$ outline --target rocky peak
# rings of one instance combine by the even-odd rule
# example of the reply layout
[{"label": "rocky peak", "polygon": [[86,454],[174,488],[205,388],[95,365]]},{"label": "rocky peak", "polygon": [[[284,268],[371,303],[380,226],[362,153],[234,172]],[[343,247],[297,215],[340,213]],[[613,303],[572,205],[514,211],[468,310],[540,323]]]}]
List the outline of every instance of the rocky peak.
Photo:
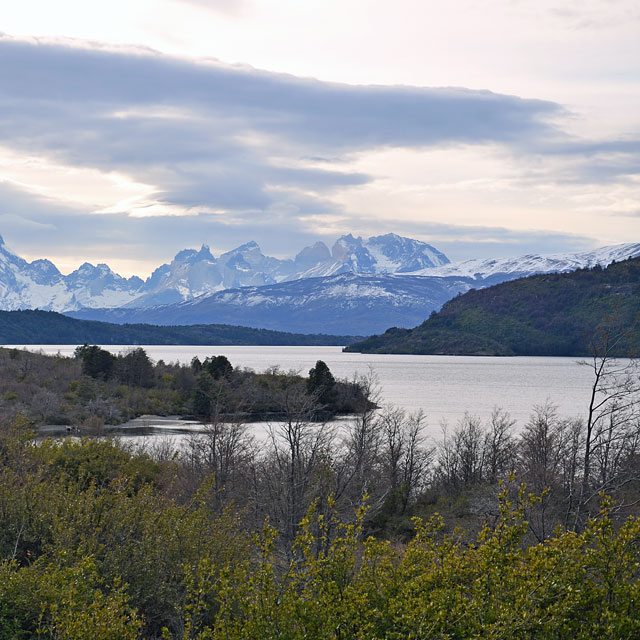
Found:
[{"label": "rocky peak", "polygon": [[327,246],[324,242],[320,241],[312,245],[304,248],[297,254],[294,260],[296,266],[303,269],[307,269],[312,267],[319,263],[329,261],[331,258],[331,254]]}]

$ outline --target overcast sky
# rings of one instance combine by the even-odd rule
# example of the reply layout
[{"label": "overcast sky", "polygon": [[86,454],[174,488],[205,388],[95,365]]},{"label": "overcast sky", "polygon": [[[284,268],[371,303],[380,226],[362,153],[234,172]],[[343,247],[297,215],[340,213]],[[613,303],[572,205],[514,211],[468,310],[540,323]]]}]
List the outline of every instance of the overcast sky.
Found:
[{"label": "overcast sky", "polygon": [[391,232],[426,240],[454,259],[577,250],[640,240],[640,4],[635,0],[472,0],[379,2],[370,0],[20,0],[2,9],[0,27],[0,233],[12,249],[29,260],[46,256],[66,272],[85,261],[105,262],[124,275],[145,275],[183,248],[209,244],[215,256],[253,238],[267,254],[287,257],[319,239],[331,243],[344,232],[368,236]]}]

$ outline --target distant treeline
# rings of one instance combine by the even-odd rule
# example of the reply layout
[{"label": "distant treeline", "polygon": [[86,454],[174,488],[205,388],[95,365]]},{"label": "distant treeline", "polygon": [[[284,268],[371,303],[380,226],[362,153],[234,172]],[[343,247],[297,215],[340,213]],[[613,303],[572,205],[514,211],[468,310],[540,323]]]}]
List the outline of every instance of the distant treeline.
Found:
[{"label": "distant treeline", "polygon": [[101,322],[74,319],[58,313],[36,310],[0,311],[0,344],[8,345],[19,344],[80,344],[84,343],[121,345],[125,344],[136,345],[272,345],[276,346],[311,345],[341,346],[353,342],[358,336],[340,336],[320,334],[299,334],[221,324],[178,326],[159,326],[144,324],[121,325]]},{"label": "distant treeline", "polygon": [[410,329],[391,328],[385,333],[348,346],[345,350],[355,352],[464,355],[490,355],[585,356],[602,347],[608,348],[611,355],[634,356],[640,352],[640,333],[637,329],[640,316],[640,258],[612,264],[605,269],[598,266],[567,273],[536,275],[478,290],[472,290],[451,300],[418,327]]}]

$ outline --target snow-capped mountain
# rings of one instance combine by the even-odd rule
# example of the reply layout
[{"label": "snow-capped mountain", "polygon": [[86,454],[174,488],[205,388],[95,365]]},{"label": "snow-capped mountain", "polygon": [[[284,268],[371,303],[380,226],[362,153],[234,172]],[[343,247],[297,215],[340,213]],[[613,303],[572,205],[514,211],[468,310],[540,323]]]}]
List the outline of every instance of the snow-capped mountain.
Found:
[{"label": "snow-capped mountain", "polygon": [[105,264],[93,265],[86,263],[65,277],[49,260],[39,260],[29,263],[10,251],[4,244],[0,244],[0,309],[37,308],[58,311],[70,311],[84,308],[147,307],[177,303],[231,288],[267,285],[290,280],[347,273],[386,273],[403,272],[422,267],[447,264],[447,257],[426,243],[391,234],[364,240],[348,235],[338,238],[331,253],[323,241],[304,248],[292,259],[281,259],[264,255],[256,242],[251,241],[221,255],[216,259],[205,244],[199,250],[185,249],[176,254],[172,261],[157,268],[145,282],[136,277],[126,279],[115,273]]},{"label": "snow-capped mountain", "polygon": [[356,238],[350,234],[340,237],[333,246],[330,255],[325,243],[318,243],[314,246],[322,245],[324,249],[324,258],[309,266],[306,271],[295,273],[286,278],[290,280],[311,277],[322,277],[342,273],[379,274],[405,273],[448,264],[449,260],[444,254],[425,242],[391,234],[372,237],[365,241],[360,237]]},{"label": "snow-capped mountain", "polygon": [[360,334],[379,333],[391,326],[412,327],[423,321],[431,312],[440,308],[445,301],[475,285],[472,279],[410,276],[395,274],[361,274],[345,273],[321,278],[308,278],[268,285],[225,290],[182,303],[150,308],[86,309],[70,313],[75,318],[99,320],[116,323],[189,324],[221,323],[305,333]]},{"label": "snow-capped mountain", "polygon": [[210,294],[223,288],[223,278],[216,260],[211,253],[208,246],[203,245],[199,251],[188,249],[179,252],[169,264],[164,264],[156,269],[141,287],[138,297],[129,302],[127,306],[150,306],[175,303],[201,295]]},{"label": "snow-capped mountain", "polygon": [[363,239],[349,234],[338,239],[330,250],[322,241],[304,248],[292,259],[281,259],[264,255],[256,242],[248,242],[215,258],[208,246],[180,251],[171,262],[158,267],[146,281],[134,277],[126,279],[115,273],[105,264],[93,265],[86,263],[69,275],[63,275],[49,260],[36,260],[30,263],[9,250],[0,237],[0,309],[36,308],[74,313],[78,317],[117,322],[143,322],[174,324],[227,323],[300,332],[315,331],[343,334],[380,332],[391,326],[412,327],[456,294],[535,273],[572,270],[580,267],[600,265],[640,255],[640,244],[625,244],[572,254],[528,255],[512,259],[474,260],[451,264],[445,255],[426,243],[392,234]]},{"label": "snow-capped mountain", "polygon": [[126,305],[130,307],[146,307],[176,303],[192,299],[228,288],[272,284],[281,280],[295,270],[294,262],[265,256],[256,242],[251,241],[221,255],[216,260],[207,245],[203,245],[199,251],[188,249],[179,252],[169,264],[164,264],[156,269],[141,288],[141,295]]},{"label": "snow-capped mountain", "polygon": [[29,263],[11,251],[0,236],[0,309],[7,310],[37,308],[46,310],[63,311],[88,307],[119,307],[129,302],[139,295],[139,289],[144,284],[140,278],[134,277],[126,279],[116,274],[105,264],[93,265],[86,263],[67,276],[62,275],[52,262],[41,259]]},{"label": "snow-capped mountain", "polygon": [[483,280],[492,279],[491,284],[496,284],[496,278],[502,277],[503,280],[540,273],[563,272],[599,265],[603,267],[608,265],[612,262],[640,256],[640,243],[629,243],[618,245],[606,246],[598,249],[576,253],[536,254],[530,254],[518,257],[499,259],[471,260],[416,270],[411,275],[468,277]]},{"label": "snow-capped mountain", "polygon": [[[225,290],[178,304],[142,309],[84,310],[71,314],[75,317],[113,322],[145,322],[159,324],[196,324],[225,323],[298,332],[319,332],[340,334],[379,333],[392,326],[408,328],[419,324],[449,299],[472,288],[481,288],[534,273],[570,270],[585,266],[604,265],[640,254],[640,244],[627,244],[577,254],[531,255],[515,259],[474,261],[425,269],[416,274],[398,273],[390,274],[342,273],[313,278],[304,278],[267,285]],[[372,269],[376,266],[355,238],[341,238],[332,258],[350,257],[336,264]],[[316,246],[313,253],[320,257],[326,256],[328,249]]]}]

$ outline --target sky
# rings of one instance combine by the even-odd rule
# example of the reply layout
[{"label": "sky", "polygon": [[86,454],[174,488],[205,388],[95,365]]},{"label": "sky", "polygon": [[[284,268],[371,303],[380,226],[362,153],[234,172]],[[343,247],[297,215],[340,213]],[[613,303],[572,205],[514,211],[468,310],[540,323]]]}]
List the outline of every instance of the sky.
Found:
[{"label": "sky", "polygon": [[105,262],[122,275],[145,275],[184,248],[208,244],[215,255],[254,239],[269,256],[292,257],[302,248],[321,239],[330,245],[342,234],[370,236],[393,232],[429,242],[455,260],[583,250],[610,244],[640,241],[640,4],[635,0],[450,0],[446,3],[427,0],[108,0],[23,0],[6,5],[0,16],[0,233],[9,247],[27,260],[47,257],[66,273],[84,262]]}]

